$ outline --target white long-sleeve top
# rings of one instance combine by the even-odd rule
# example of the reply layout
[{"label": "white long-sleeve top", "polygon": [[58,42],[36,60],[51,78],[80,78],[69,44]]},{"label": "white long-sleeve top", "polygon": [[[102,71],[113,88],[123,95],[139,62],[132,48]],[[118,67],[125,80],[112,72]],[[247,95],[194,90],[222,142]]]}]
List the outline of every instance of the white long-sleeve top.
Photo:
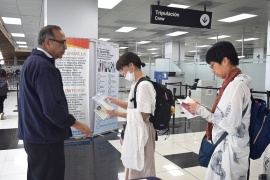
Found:
[{"label": "white long-sleeve top", "polygon": [[[249,135],[250,115],[251,105],[249,84],[252,80],[246,75],[240,74],[227,86],[220,100],[214,113],[209,112],[205,107],[199,106],[196,110],[196,114],[201,116],[210,122],[214,124],[212,132],[212,137],[213,143],[216,143],[222,134],[227,130],[228,134],[224,140],[217,146],[213,154],[209,163],[206,175],[206,180],[215,180],[219,179],[226,180],[234,180],[245,179],[247,174],[248,167],[249,151],[250,153],[249,144]],[[246,112],[243,117],[243,111],[248,105],[248,108]]]}]

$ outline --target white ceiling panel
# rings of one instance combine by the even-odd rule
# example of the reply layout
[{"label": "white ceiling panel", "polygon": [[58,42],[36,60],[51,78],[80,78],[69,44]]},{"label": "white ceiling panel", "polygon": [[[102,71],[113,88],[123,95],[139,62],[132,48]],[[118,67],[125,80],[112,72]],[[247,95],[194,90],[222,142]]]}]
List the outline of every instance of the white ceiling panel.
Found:
[{"label": "white ceiling panel", "polygon": [[[163,42],[174,41],[178,41],[187,42],[191,44],[205,44],[206,41],[211,44],[215,43],[215,40],[207,40],[208,37],[224,34],[233,36],[231,38],[221,39],[231,41],[236,45],[238,49],[242,47],[241,43],[234,41],[237,39],[241,39],[243,31],[245,36],[250,36],[259,37],[260,40],[248,43],[246,50],[251,52],[253,47],[266,47],[266,38],[268,19],[270,19],[270,1],[262,0],[180,0],[161,0],[159,4],[165,6],[171,3],[179,3],[191,6],[189,9],[203,10],[206,3],[206,11],[213,12],[211,29],[204,29],[163,25],[150,24],[150,5],[152,4],[157,5],[157,0],[123,0],[111,10],[105,9],[98,9],[99,36],[106,36],[106,38],[111,38],[110,42],[118,42],[122,44],[128,42],[133,42],[130,46],[134,46],[134,42],[135,42],[141,40],[151,40],[152,42],[147,45],[139,47],[140,51],[147,52],[147,48],[157,44],[161,46]],[[43,5],[43,0],[0,0],[0,16],[21,17],[23,25],[19,29],[18,27],[6,26],[8,31],[23,31],[27,37],[25,38],[29,46],[36,46],[36,41],[38,32],[43,25],[42,11]],[[250,13],[258,15],[257,17],[233,23],[225,23],[217,21],[217,20],[239,14],[244,12],[247,11],[246,13]],[[138,28],[130,33],[117,33],[115,30],[123,26],[133,26]],[[164,34],[179,30],[190,32],[184,36],[174,37],[168,37]],[[63,11],[59,13],[64,13],[64,5],[60,9]],[[190,48],[190,49],[194,47],[186,47],[186,49]],[[207,50],[207,48],[203,50],[203,52]]]}]

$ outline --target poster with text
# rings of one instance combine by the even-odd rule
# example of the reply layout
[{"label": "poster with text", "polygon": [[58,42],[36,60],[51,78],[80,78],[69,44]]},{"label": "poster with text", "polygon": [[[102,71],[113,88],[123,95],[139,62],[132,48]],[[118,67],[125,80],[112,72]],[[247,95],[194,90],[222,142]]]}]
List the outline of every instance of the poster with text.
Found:
[{"label": "poster with text", "polygon": [[[61,73],[63,82],[63,87],[67,100],[69,108],[69,113],[73,115],[77,120],[90,126],[89,115],[89,84],[88,86],[89,78],[89,39],[73,38],[67,38],[67,48],[64,55],[63,55],[62,59],[56,60],[56,65],[59,69]],[[83,135],[78,131],[74,128],[72,128],[72,133],[74,137],[82,137]]]},{"label": "poster with text", "polygon": [[[101,41],[97,41],[96,50],[96,94],[103,94],[106,96],[110,96],[118,98],[119,73],[116,69],[116,63],[119,58],[119,47],[117,44],[108,42]],[[95,113],[94,134],[100,134],[118,128],[117,118],[110,118],[102,119],[96,114]],[[96,103],[96,107],[100,104]]]}]

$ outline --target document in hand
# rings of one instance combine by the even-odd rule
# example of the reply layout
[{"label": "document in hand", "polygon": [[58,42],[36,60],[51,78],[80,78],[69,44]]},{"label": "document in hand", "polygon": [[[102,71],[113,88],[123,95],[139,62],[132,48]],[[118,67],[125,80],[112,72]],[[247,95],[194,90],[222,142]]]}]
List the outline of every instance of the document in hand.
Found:
[{"label": "document in hand", "polygon": [[180,103],[180,104],[182,107],[183,111],[185,114],[187,119],[193,118],[198,116],[194,114],[189,111],[187,107],[188,107],[188,103],[195,103],[195,101],[188,96],[187,95],[186,99],[182,100],[183,99],[177,99]]},{"label": "document in hand", "polygon": [[91,98],[95,101],[96,101],[97,105],[97,106],[94,110],[100,118],[104,120],[105,119],[108,117],[108,112],[107,114],[106,110],[114,110],[114,109],[110,104],[106,98],[107,96],[103,94],[98,94],[100,95],[97,95]]}]

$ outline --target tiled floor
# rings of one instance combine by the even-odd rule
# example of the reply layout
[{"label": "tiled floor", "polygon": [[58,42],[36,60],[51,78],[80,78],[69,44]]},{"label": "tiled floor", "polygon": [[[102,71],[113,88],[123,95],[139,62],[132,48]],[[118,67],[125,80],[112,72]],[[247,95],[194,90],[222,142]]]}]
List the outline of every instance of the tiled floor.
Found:
[{"label": "tiled floor", "polygon": [[[197,155],[201,140],[204,135],[205,121],[198,118],[191,120],[185,120],[180,110],[179,104],[176,104],[176,113],[175,126],[181,126],[176,128],[172,128],[169,137],[159,135],[159,139],[156,143],[155,162],[157,176],[164,180],[196,180],[204,179],[206,169],[198,165],[197,159]],[[70,140],[65,142],[66,164],[66,180],[72,180],[76,179],[85,180],[114,180],[123,179],[124,168],[120,159],[121,146],[119,142],[119,132],[112,132],[101,136],[95,137],[93,142],[88,139],[84,140]],[[5,102],[5,120],[0,121],[0,180],[26,180],[27,164],[27,157],[23,148],[22,142],[17,139],[17,112],[13,112],[16,108],[16,92],[11,92]],[[259,174],[263,172],[263,158],[255,161],[251,161],[251,180],[257,180]],[[122,94],[120,97],[124,98],[127,96]]]}]

